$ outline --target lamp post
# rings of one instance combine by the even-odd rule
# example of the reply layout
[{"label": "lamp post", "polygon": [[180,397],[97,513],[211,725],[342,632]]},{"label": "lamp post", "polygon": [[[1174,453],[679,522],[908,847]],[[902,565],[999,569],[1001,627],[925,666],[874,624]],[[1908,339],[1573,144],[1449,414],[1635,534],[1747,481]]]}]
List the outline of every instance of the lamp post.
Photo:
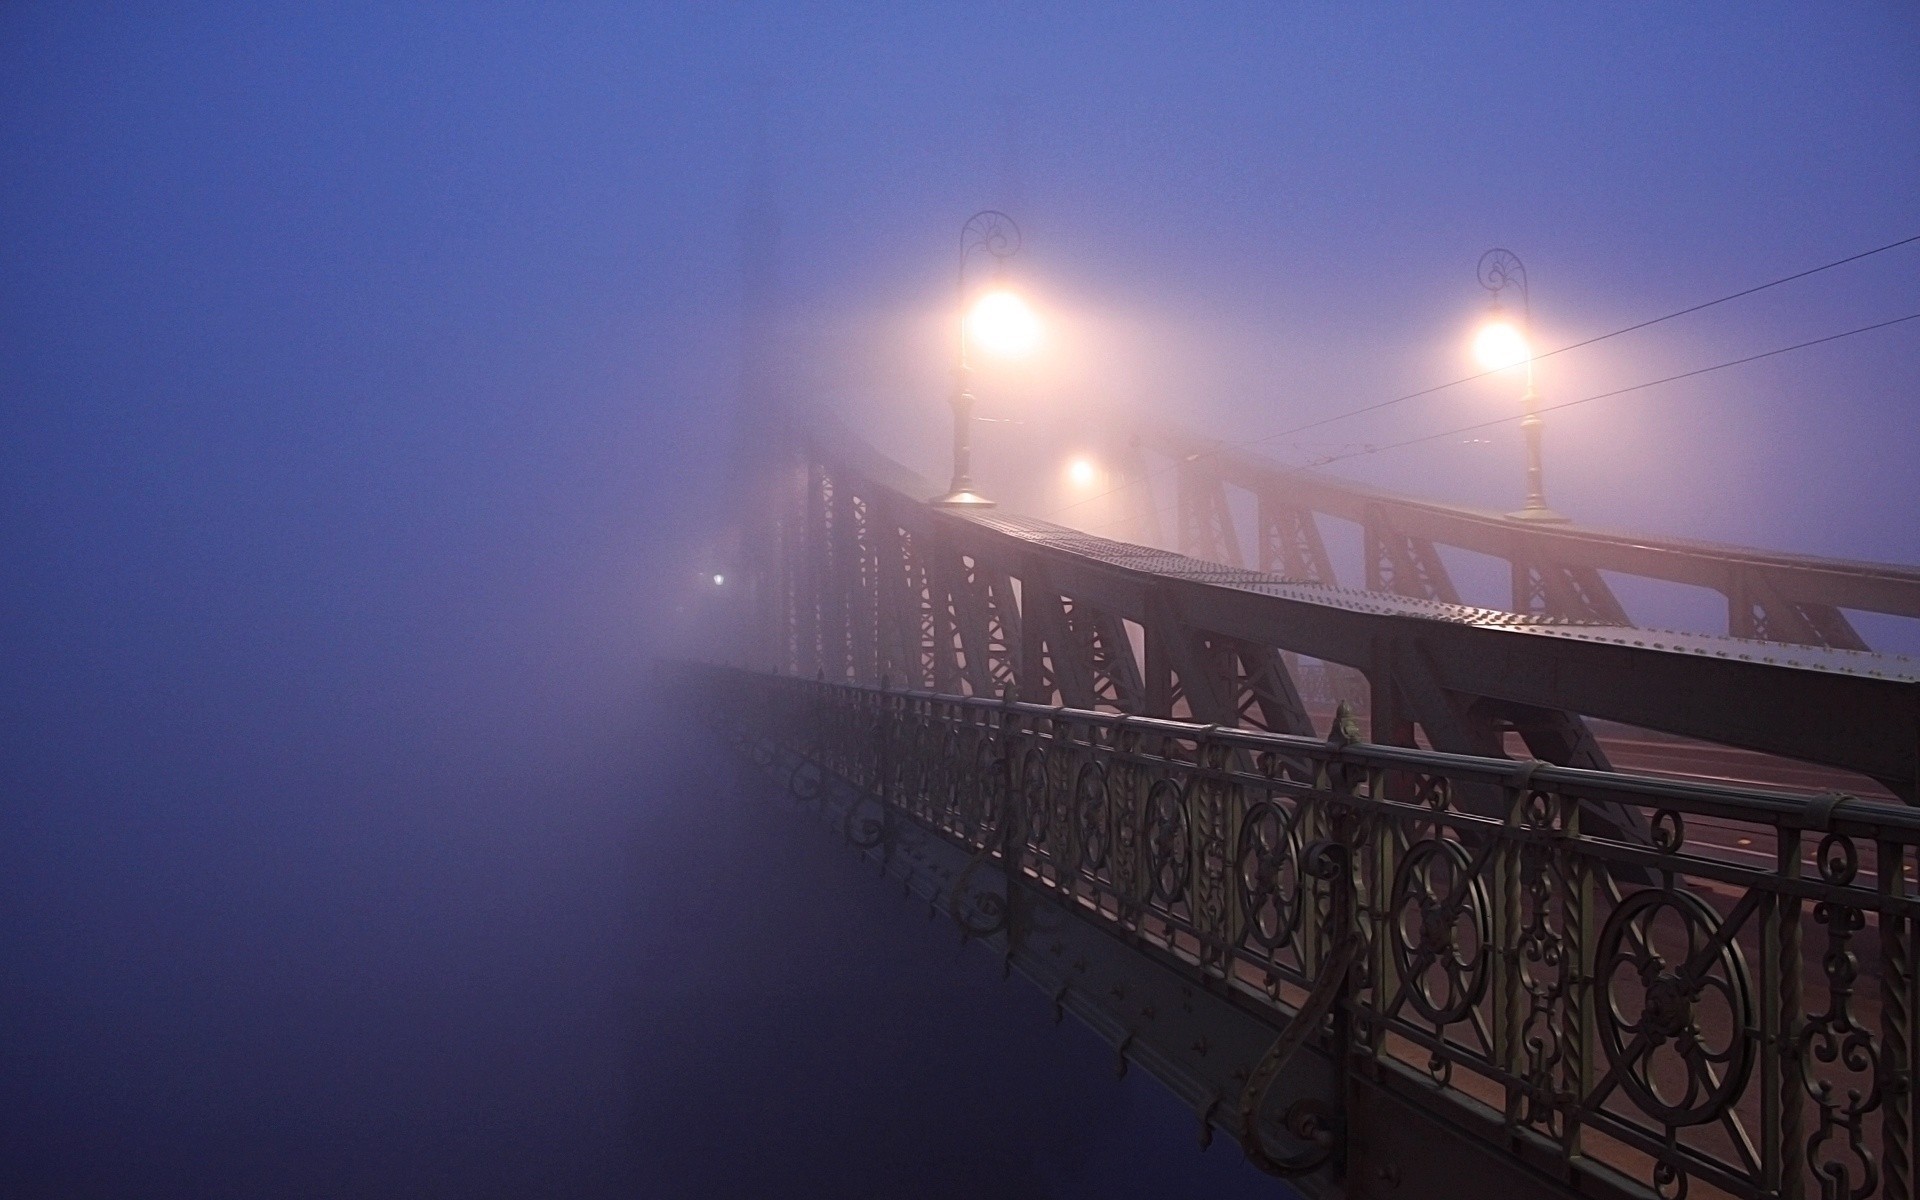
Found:
[{"label": "lamp post", "polygon": [[[1559,523],[1569,519],[1548,507],[1544,497],[1542,457],[1542,421],[1536,389],[1530,325],[1530,294],[1525,266],[1515,253],[1500,247],[1483,254],[1476,271],[1480,284],[1491,293],[1491,316],[1476,339],[1475,350],[1483,367],[1493,371],[1525,363],[1526,379],[1522,427],[1527,453],[1527,496],[1523,509],[1507,514],[1512,519],[1538,522]],[[1521,323],[1518,331],[1506,318],[1501,305],[1501,294],[1511,287],[1518,287],[1522,303]]]},{"label": "lamp post", "polygon": [[932,502],[944,506],[982,508],[995,503],[975,491],[971,471],[971,433],[974,399],[971,392],[970,327],[983,321],[1010,338],[1008,345],[1012,353],[1022,349],[1033,333],[1032,319],[1016,296],[999,291],[986,297],[971,314],[967,309],[967,266],[975,250],[984,251],[999,264],[1019,251],[1022,237],[1014,220],[997,210],[984,210],[967,219],[961,231],[958,273],[958,336],[955,386],[951,401],[954,416],[953,473],[949,492]]}]

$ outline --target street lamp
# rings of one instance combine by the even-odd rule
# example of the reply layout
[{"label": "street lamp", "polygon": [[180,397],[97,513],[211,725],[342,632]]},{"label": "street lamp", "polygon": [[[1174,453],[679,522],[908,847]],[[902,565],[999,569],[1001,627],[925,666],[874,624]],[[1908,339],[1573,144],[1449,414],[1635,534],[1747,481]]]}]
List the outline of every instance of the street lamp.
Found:
[{"label": "street lamp", "polygon": [[958,295],[960,311],[955,388],[951,401],[954,417],[953,473],[949,492],[935,500],[935,504],[958,507],[990,507],[994,502],[975,492],[970,470],[972,409],[970,349],[975,346],[999,357],[1017,357],[1031,350],[1039,338],[1039,324],[1031,310],[1017,294],[1000,286],[991,290],[968,311],[967,265],[975,250],[985,251],[999,265],[1021,249],[1021,236],[1016,224],[1004,213],[988,209],[970,216],[961,231],[958,279]]},{"label": "street lamp", "polygon": [[[1511,519],[1555,523],[1569,520],[1546,505],[1544,494],[1542,459],[1542,421],[1536,389],[1530,323],[1530,295],[1525,267],[1517,255],[1506,249],[1496,248],[1483,255],[1477,267],[1478,282],[1492,294],[1489,318],[1475,338],[1475,355],[1485,370],[1496,371],[1524,364],[1527,372],[1522,425],[1527,451],[1527,497],[1523,509],[1507,514]],[[1504,314],[1500,295],[1510,287],[1518,287],[1523,304],[1518,326]]]}]

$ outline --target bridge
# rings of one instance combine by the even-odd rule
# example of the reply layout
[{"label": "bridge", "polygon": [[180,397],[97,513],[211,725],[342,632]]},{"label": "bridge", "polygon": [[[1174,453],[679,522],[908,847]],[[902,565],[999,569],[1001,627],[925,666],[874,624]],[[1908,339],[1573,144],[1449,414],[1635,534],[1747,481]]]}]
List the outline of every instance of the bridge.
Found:
[{"label": "bridge", "polygon": [[[1132,507],[1127,541],[996,510],[930,505],[937,490],[824,416],[785,420],[743,528],[737,579],[709,662],[676,667],[733,744],[915,895],[1109,1042],[1117,1070],[1145,1069],[1192,1106],[1202,1144],[1224,1134],[1257,1165],[1313,1196],[1912,1197],[1915,1187],[1916,846],[1920,824],[1920,663],[1870,650],[1848,612],[1920,618],[1920,571],[1529,522],[1350,485],[1165,429],[1129,441],[1128,488],[1174,476],[1178,548],[1161,548],[1151,500]],[[1636,627],[1609,576],[1709,587],[1726,598],[1726,628],[1675,632]],[[1447,568],[1446,546],[1501,560],[1511,581],[1510,604],[1468,604]],[[1665,740],[1682,771],[1618,771],[1614,754]],[[1356,527],[1362,563],[1337,575],[1327,522]]]}]

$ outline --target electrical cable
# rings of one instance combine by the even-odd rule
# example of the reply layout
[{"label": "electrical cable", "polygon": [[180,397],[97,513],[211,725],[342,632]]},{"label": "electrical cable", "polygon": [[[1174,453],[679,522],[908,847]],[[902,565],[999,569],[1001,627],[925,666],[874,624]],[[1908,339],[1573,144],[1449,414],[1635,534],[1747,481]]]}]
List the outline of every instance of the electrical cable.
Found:
[{"label": "electrical cable", "polygon": [[[1614,390],[1541,407],[1535,413],[1552,412],[1599,400],[1626,394],[1764,359],[1919,319],[1920,311],[1907,315],[1713,365]],[[1318,466],[1426,442],[1439,440],[1525,419],[1524,413],[1494,419],[1401,441],[1361,449],[1320,459],[1312,465]]]},{"label": "electrical cable", "polygon": [[[1613,390],[1550,405],[1534,410],[1539,414],[1556,411],[1595,401],[1619,396],[1773,357],[1920,319],[1920,311],[1906,315],[1708,366]],[[1315,460],[1315,467],[1413,445],[1445,439],[1526,419],[1523,413],[1488,420],[1396,442],[1372,446]],[[1130,481],[1108,491],[1055,509],[1044,515],[1051,516],[1070,508],[1117,493],[1159,472],[1150,472],[1148,476]],[[1173,506],[1163,504],[1153,511],[1163,516]]]},{"label": "electrical cable", "polygon": [[[1536,356],[1534,361],[1588,346],[1703,310],[1920,241],[1919,233],[1717,298],[1573,343]],[[1256,445],[1312,429],[1344,419],[1377,411],[1413,399],[1486,377],[1498,372],[1490,370],[1426,388],[1284,430],[1237,443],[1236,448]],[[1068,503],[1045,514],[1051,516],[1088,504],[1144,482],[1170,468],[1163,467],[1103,492]],[[1911,319],[1900,318],[1893,321],[1820,339],[1690,373],[1696,374],[1762,358]],[[1318,460],[1316,466],[1411,443],[1397,443]],[[1474,426],[1414,441],[1423,441],[1470,431],[1485,426]],[[1689,376],[1680,375],[1640,386],[1647,387]],[[1498,424],[1518,418],[1504,418],[1486,424]],[[1552,407],[1565,407],[1585,401],[1574,401]]]},{"label": "electrical cable", "polygon": [[[1781,277],[1734,293],[1548,351],[1534,356],[1534,362],[1585,347],[1766,290],[1919,241],[1920,233],[1812,268]],[[1373,412],[1413,399],[1486,377],[1506,368],[1496,368],[1320,419],[1288,429],[1254,438],[1244,445],[1253,445],[1313,429],[1351,417]]]}]

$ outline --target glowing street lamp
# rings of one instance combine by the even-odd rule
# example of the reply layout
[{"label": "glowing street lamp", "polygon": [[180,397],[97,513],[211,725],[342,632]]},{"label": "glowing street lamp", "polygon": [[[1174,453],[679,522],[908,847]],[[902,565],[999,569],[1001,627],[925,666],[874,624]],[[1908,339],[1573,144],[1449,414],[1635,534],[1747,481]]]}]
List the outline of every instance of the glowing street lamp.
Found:
[{"label": "glowing street lamp", "polygon": [[973,250],[983,250],[999,264],[1019,251],[1022,237],[1013,219],[998,211],[986,210],[969,217],[961,232],[958,284],[960,311],[957,364],[952,405],[954,416],[953,473],[949,492],[933,503],[958,507],[988,507],[994,503],[975,491],[970,471],[972,410],[970,350],[976,347],[996,357],[1017,358],[1031,352],[1039,340],[1040,324],[1028,305],[1015,293],[997,285],[967,309],[966,269]]},{"label": "glowing street lamp", "polygon": [[1531,352],[1525,334],[1506,320],[1495,316],[1477,334],[1474,346],[1475,357],[1482,367],[1489,371],[1503,370],[1531,361]]},{"label": "glowing street lamp", "polygon": [[1039,340],[1039,323],[1029,306],[1018,294],[1003,290],[988,292],[977,302],[968,317],[967,326],[971,342],[995,356],[1005,358],[1019,358],[1031,353]]},{"label": "glowing street lamp", "polygon": [[[1523,509],[1507,514],[1514,519],[1542,522],[1564,522],[1568,519],[1548,507],[1544,498],[1542,458],[1542,421],[1535,384],[1530,325],[1530,295],[1524,263],[1508,249],[1494,248],[1481,257],[1477,271],[1479,281],[1492,295],[1489,319],[1475,336],[1474,355],[1485,370],[1499,371],[1522,365],[1527,369],[1522,426],[1527,452],[1527,497]],[[1505,314],[1500,295],[1509,287],[1518,287],[1523,305],[1518,325]]]}]

